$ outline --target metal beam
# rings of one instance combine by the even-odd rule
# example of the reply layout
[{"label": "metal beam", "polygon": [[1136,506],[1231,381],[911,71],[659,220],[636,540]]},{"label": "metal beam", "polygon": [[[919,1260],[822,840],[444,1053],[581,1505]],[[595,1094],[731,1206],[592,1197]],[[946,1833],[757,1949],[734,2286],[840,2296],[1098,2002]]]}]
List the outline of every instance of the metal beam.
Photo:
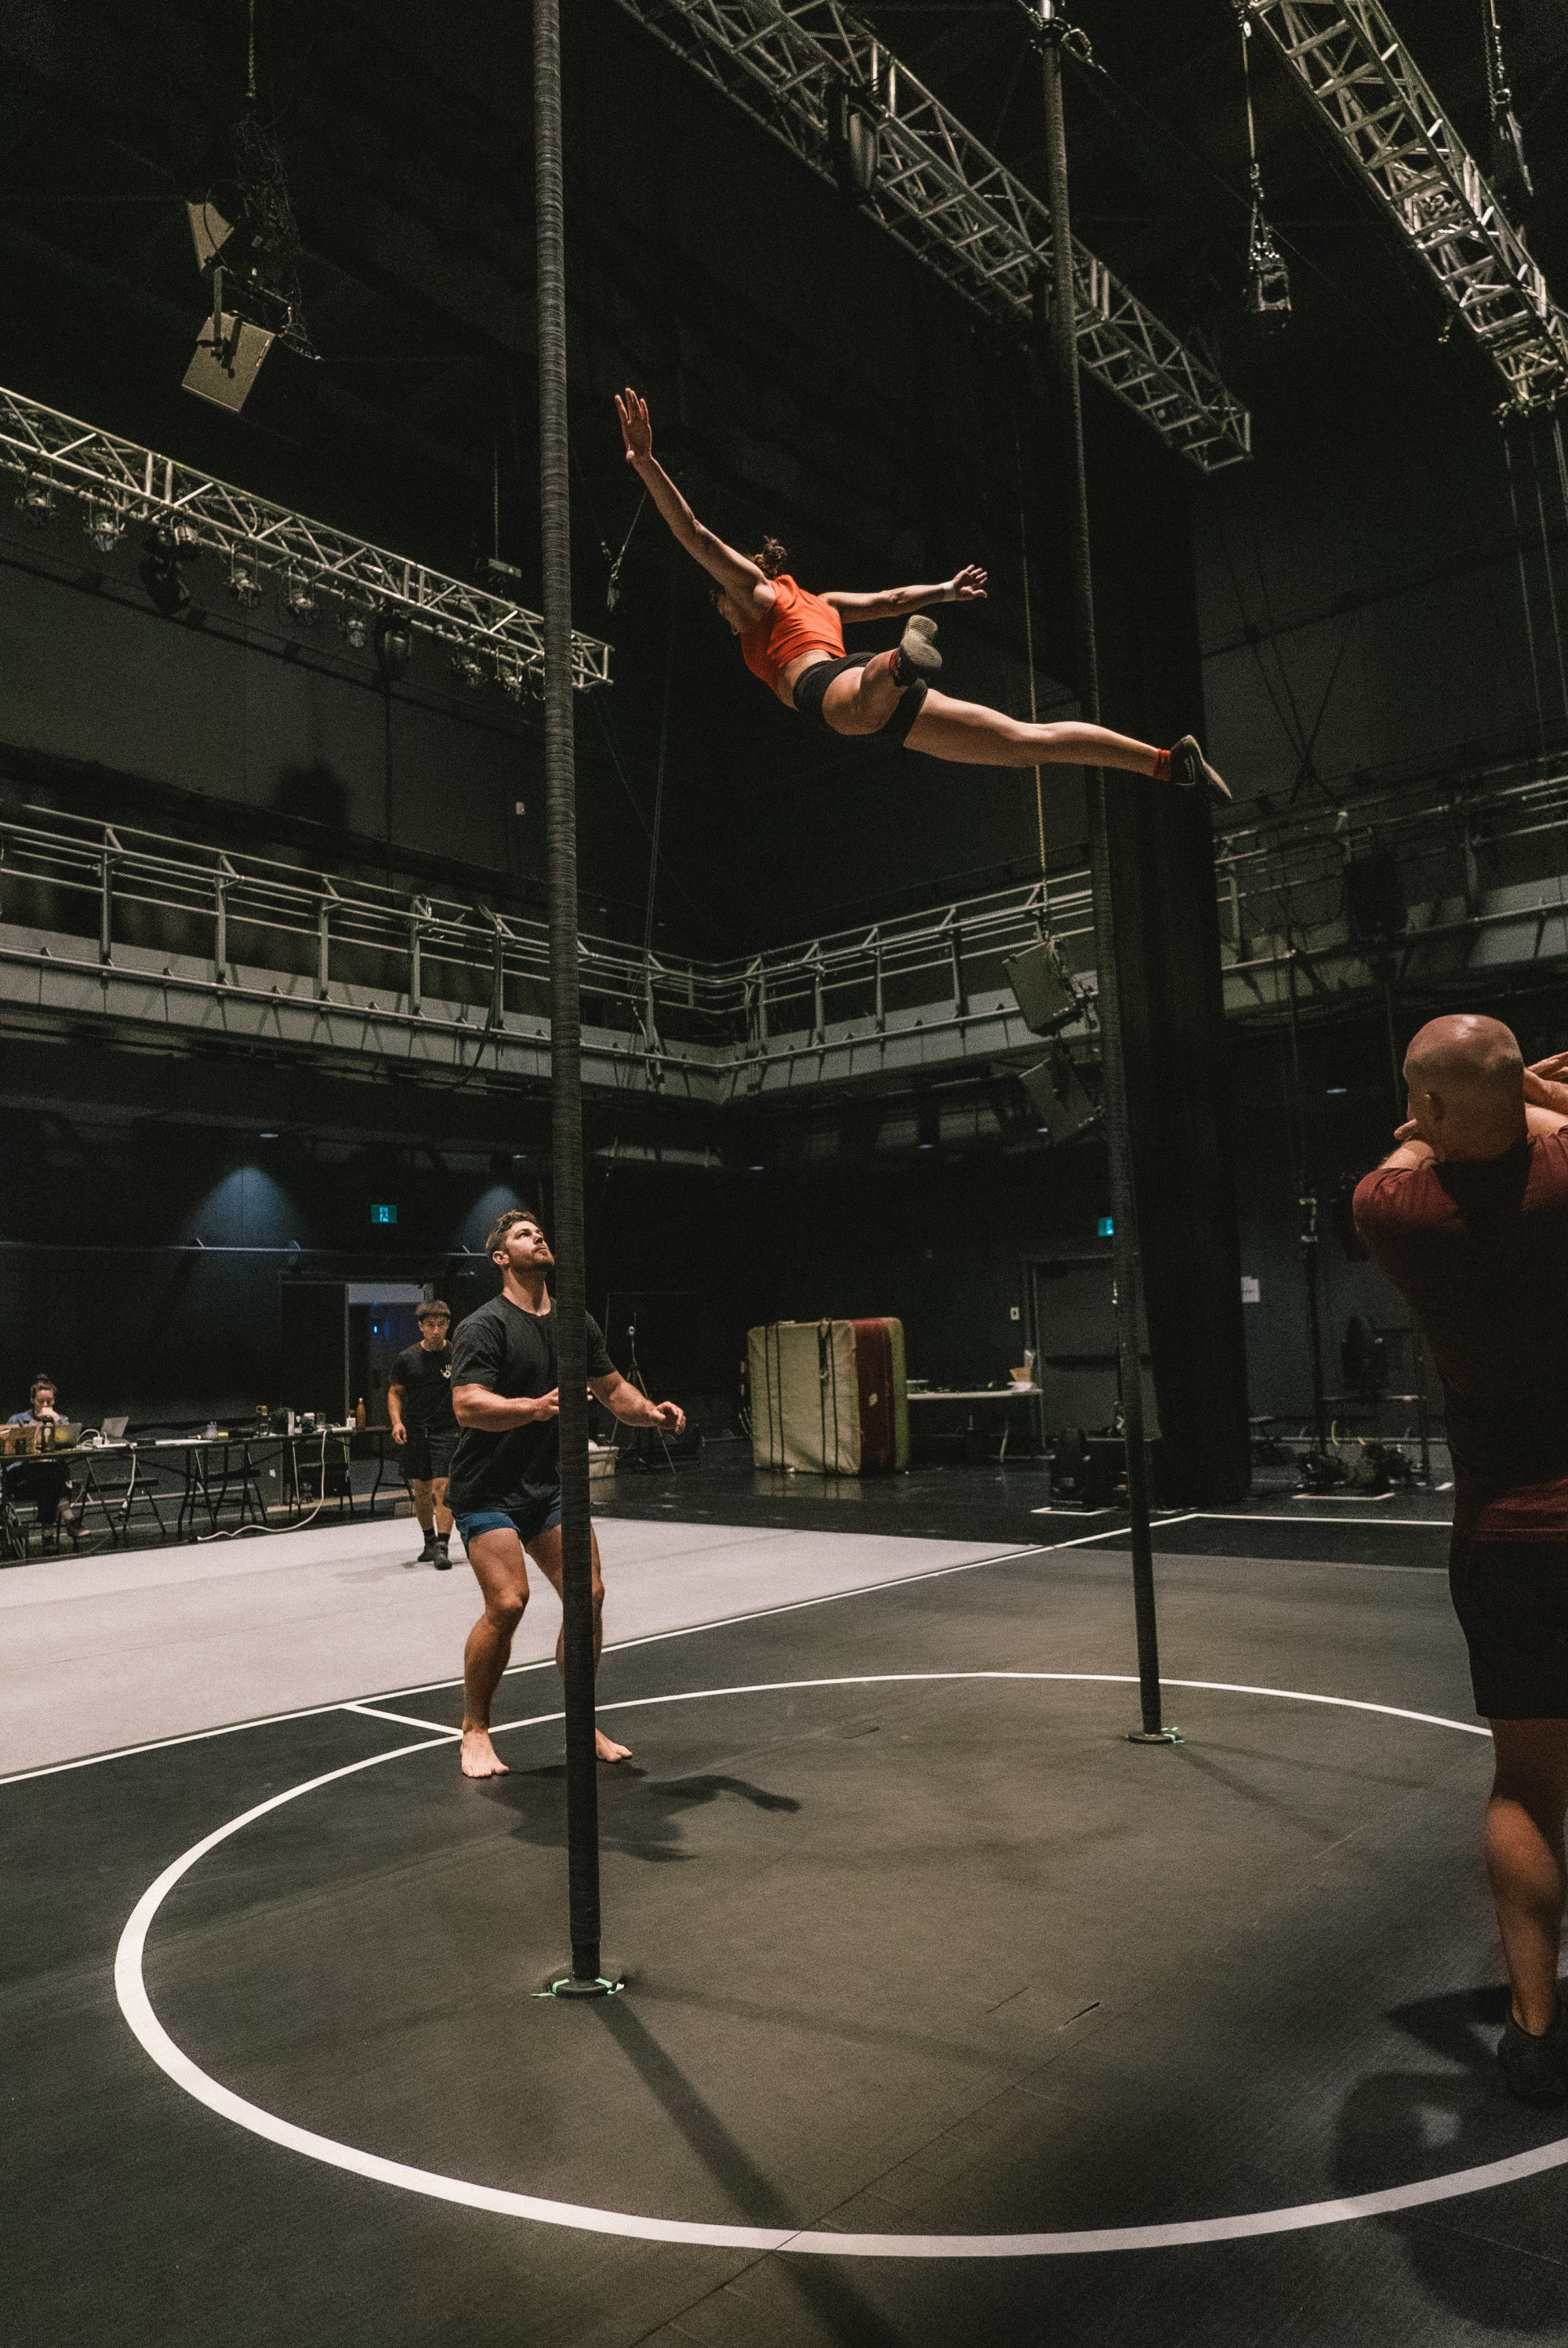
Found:
[{"label": "metal beam", "polygon": [[1402,239],[1504,379],[1510,406],[1522,411],[1550,405],[1568,392],[1568,322],[1553,299],[1542,271],[1406,48],[1379,0],[1246,0],[1251,15],[1263,26],[1306,89],[1352,164],[1394,222]]},{"label": "metal beam", "polygon": [[[620,5],[825,180],[837,180],[841,108],[876,131],[876,163],[863,194],[864,208],[893,236],[979,308],[1013,326],[1030,323],[1039,290],[1050,283],[1050,232],[1048,209],[838,0],[620,0]],[[1250,417],[1210,366],[1190,350],[1091,253],[1074,241],[1078,347],[1081,366],[1205,473],[1238,461],[1250,454]]]},{"label": "metal beam", "polygon": [[[229,561],[231,583],[250,601],[270,582],[300,611],[322,598],[370,623],[393,616],[482,664],[497,684],[515,695],[543,682],[543,625],[538,615],[430,568],[305,518],[169,458],[0,388],[0,469],[22,477],[21,501],[40,517],[62,496],[80,504],[87,530],[107,549],[132,523],[148,524],[168,534],[177,550],[215,552]],[[608,684],[610,646],[597,639],[573,637],[573,683],[579,689]]]}]

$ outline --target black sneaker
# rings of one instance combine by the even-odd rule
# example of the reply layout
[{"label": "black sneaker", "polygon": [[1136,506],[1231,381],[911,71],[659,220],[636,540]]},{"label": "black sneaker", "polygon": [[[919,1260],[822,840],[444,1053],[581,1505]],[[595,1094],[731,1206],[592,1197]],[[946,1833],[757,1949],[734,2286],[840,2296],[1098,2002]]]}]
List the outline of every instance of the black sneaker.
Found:
[{"label": "black sneaker", "polygon": [[893,667],[894,682],[902,688],[930,680],[942,667],[942,657],[935,644],[936,623],[925,614],[915,614],[907,623],[894,657]]},{"label": "black sneaker", "polygon": [[1568,2102],[1568,2014],[1560,2002],[1554,2019],[1547,2032],[1538,2036],[1527,2031],[1509,2013],[1496,2052],[1509,2090],[1517,2099],[1534,2106],[1551,2106]]},{"label": "black sneaker", "polygon": [[1173,746],[1170,754],[1172,780],[1181,788],[1191,788],[1203,785],[1216,798],[1227,801],[1232,798],[1229,788],[1216,770],[1207,762],[1195,737],[1189,734],[1183,736]]},{"label": "black sneaker", "polygon": [[450,1570],[452,1564],[446,1541],[436,1539],[432,1544],[431,1561],[436,1570]]},{"label": "black sneaker", "polygon": [[434,1534],[428,1534],[425,1537],[424,1544],[417,1559],[412,1561],[417,1564],[430,1563],[434,1561],[436,1552],[436,1545]]}]

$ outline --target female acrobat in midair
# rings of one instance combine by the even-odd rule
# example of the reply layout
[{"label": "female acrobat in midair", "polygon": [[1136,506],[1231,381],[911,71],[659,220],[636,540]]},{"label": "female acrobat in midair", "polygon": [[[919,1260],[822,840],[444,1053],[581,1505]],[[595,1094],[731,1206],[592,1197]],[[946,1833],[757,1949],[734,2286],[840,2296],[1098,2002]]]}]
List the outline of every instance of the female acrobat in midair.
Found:
[{"label": "female acrobat in midair", "polygon": [[[1228,789],[1189,734],[1166,751],[1101,726],[1076,721],[1027,724],[985,705],[961,701],[932,689],[929,681],[942,667],[934,623],[921,612],[923,605],[984,600],[988,574],[971,564],[944,582],[866,592],[835,591],[820,596],[800,586],[784,570],[787,551],[771,537],[754,558],[739,553],[702,523],[653,455],[650,413],[645,400],[630,387],[615,398],[627,456],[677,541],[711,574],[716,605],[738,639],[747,665],[785,705],[822,729],[842,736],[874,736],[948,762],[1024,767],[1053,763],[1116,768],[1230,798]],[[908,616],[898,646],[867,655],[845,654],[843,625]]]}]

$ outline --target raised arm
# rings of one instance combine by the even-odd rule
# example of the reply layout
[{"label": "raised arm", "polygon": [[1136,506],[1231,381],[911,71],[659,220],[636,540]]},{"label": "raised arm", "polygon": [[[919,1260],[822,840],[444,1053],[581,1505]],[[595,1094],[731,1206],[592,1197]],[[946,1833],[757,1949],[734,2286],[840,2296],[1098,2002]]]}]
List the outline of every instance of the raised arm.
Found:
[{"label": "raised arm", "polygon": [[774,589],[756,564],[721,540],[694,516],[692,507],[652,454],[651,418],[647,404],[630,386],[614,397],[628,463],[636,470],[679,544],[740,604],[749,605],[756,621],[764,619],[774,600]]},{"label": "raised arm", "polygon": [[964,602],[986,599],[988,573],[977,565],[967,565],[948,581],[929,585],[909,585],[875,592],[831,591],[823,598],[836,609],[845,623],[856,624],[899,617],[934,603]]}]

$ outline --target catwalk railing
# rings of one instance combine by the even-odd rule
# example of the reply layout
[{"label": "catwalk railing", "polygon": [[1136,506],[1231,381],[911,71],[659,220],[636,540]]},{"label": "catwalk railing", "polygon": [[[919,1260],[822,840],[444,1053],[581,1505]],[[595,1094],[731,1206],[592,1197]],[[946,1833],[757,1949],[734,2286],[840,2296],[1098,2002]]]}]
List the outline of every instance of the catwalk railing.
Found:
[{"label": "catwalk railing", "polygon": [[[323,600],[335,607],[343,622],[369,630],[393,620],[436,638],[514,695],[538,687],[543,673],[542,622],[537,614],[456,579],[282,508],[155,452],[0,388],[0,469],[19,477],[18,503],[32,519],[45,520],[63,497],[77,505],[88,537],[108,551],[133,523],[151,527],[173,561],[205,551],[227,561],[231,589],[241,603],[252,603],[272,586],[300,618],[309,618]],[[579,634],[573,639],[574,682],[580,689],[609,683],[610,647]]]},{"label": "catwalk railing", "polygon": [[[120,1028],[403,1063],[425,1075],[528,1084],[548,1076],[548,955],[542,922],[26,807],[0,820],[0,996],[11,1031],[28,1019],[109,1022]],[[591,934],[581,941],[585,1071],[591,1085],[720,1103],[847,1083],[904,1083],[938,1067],[1020,1065],[1042,1048],[1021,1023],[1002,971],[1005,958],[1049,930],[1079,976],[1084,1008],[1065,1039],[1084,1056],[1095,1049],[1092,929],[1087,871],[1080,870],[716,963],[657,953]],[[1286,1013],[1292,961],[1306,1014],[1345,1012],[1383,986],[1458,995],[1473,978],[1568,957],[1568,763],[1537,760],[1485,772],[1360,788],[1350,804],[1236,816],[1215,845],[1226,1009],[1238,1019],[1267,1022]],[[1378,890],[1386,935],[1368,935],[1362,876],[1373,859]]]},{"label": "catwalk railing", "polygon": [[[1050,220],[1045,205],[839,0],[620,0],[624,8],[821,176],[841,183],[851,173],[865,210],[912,252],[983,311],[1014,326],[1030,322],[1050,279]],[[1250,417],[1216,373],[1075,240],[1079,351],[1082,366],[1204,472],[1244,459],[1250,451]]]},{"label": "catwalk railing", "polygon": [[1548,406],[1568,394],[1568,323],[1550,294],[1544,276],[1378,0],[1247,0],[1251,15],[1264,27],[1307,92],[1359,177],[1379,201],[1409,249],[1432,276],[1444,297],[1501,374],[1515,407]]}]

